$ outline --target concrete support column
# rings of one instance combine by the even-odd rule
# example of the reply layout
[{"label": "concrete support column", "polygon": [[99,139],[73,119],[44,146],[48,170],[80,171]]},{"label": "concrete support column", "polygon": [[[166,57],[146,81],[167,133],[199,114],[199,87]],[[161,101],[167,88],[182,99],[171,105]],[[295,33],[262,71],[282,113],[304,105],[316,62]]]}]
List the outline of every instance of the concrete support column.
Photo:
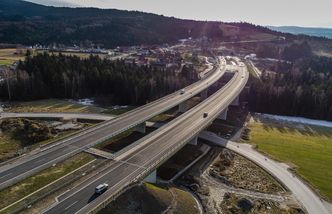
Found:
[{"label": "concrete support column", "polygon": [[183,102],[179,104],[179,112],[183,113],[187,111],[188,109],[186,101],[183,101]]},{"label": "concrete support column", "polygon": [[146,133],[146,123],[144,122],[140,124],[135,127],[135,130],[141,133]]},{"label": "concrete support column", "polygon": [[231,104],[231,106],[239,106],[240,104],[239,100],[239,96],[237,96],[233,101]]},{"label": "concrete support column", "polygon": [[208,95],[208,88],[204,90],[200,93],[201,100],[203,100],[207,99]]},{"label": "concrete support column", "polygon": [[189,142],[190,145],[195,145],[195,147],[198,143],[198,136],[196,136],[191,140]]},{"label": "concrete support column", "polygon": [[146,182],[152,183],[156,183],[157,179],[157,172],[155,169],[152,173],[151,171],[151,174],[147,176],[144,180]]},{"label": "concrete support column", "polygon": [[227,120],[227,116],[228,108],[227,108],[222,112],[221,113],[218,117],[218,119]]}]

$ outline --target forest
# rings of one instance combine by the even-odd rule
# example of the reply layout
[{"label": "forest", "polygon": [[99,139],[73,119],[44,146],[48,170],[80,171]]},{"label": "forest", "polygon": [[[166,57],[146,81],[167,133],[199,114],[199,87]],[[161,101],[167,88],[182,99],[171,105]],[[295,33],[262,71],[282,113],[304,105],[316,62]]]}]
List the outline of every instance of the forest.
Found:
[{"label": "forest", "polygon": [[86,43],[92,43],[96,46],[107,48],[113,48],[119,46],[128,46],[146,44],[158,44],[167,43],[190,37],[195,38],[205,36],[212,38],[222,38],[222,30],[219,28],[220,22],[212,22],[185,20],[148,13],[110,9],[84,8],[64,8],[45,6],[19,0],[0,0],[0,43],[31,45],[37,44],[46,45],[51,45],[55,43],[65,45],[77,45],[82,46]]},{"label": "forest", "polygon": [[[11,100],[30,100],[48,98],[68,98],[73,99],[90,97],[108,104],[127,105],[141,105],[175,91],[193,82],[197,81],[197,75],[191,67],[184,66],[180,72],[169,69],[158,69],[148,66],[137,66],[134,61],[128,64],[121,60],[112,61],[91,55],[89,58],[83,59],[76,56],[68,56],[43,53],[32,56],[27,56],[24,61],[20,61],[17,67],[13,72],[13,77],[9,81]],[[4,80],[0,86],[0,99],[8,100],[8,94],[7,85]]]},{"label": "forest", "polygon": [[300,116],[309,118],[327,120],[332,121],[332,58],[313,56],[309,57],[304,57],[296,59],[293,63],[283,63],[279,62],[277,66],[277,71],[275,76],[263,74],[263,76],[268,76],[268,78],[262,78],[262,80],[257,80],[253,82],[250,88],[249,99],[249,106],[251,110],[257,112],[275,114],[293,116]]}]

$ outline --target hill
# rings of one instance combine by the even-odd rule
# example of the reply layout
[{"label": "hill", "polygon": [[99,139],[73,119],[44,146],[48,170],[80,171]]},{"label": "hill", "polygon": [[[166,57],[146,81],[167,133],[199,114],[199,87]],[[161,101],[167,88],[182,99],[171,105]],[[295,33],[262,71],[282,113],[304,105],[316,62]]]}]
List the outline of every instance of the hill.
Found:
[{"label": "hill", "polygon": [[301,34],[306,35],[313,36],[331,38],[332,40],[332,29],[330,28],[310,28],[306,27],[288,26],[282,26],[278,27],[272,26],[267,26],[272,30],[273,30],[285,33],[289,33],[299,35]]},{"label": "hill", "polygon": [[243,22],[235,25],[218,22],[213,22],[185,20],[142,12],[111,9],[83,8],[70,8],[45,6],[18,0],[0,0],[0,39],[1,43],[5,43],[30,45],[38,43],[45,45],[56,43],[68,45],[81,45],[94,43],[95,44],[106,47],[125,46],[141,44],[157,44],[170,42],[189,37],[196,38],[204,36],[211,38],[221,39],[226,41],[231,40],[250,39],[260,35],[261,38],[273,38],[281,34],[265,28],[248,25],[242,26]]}]

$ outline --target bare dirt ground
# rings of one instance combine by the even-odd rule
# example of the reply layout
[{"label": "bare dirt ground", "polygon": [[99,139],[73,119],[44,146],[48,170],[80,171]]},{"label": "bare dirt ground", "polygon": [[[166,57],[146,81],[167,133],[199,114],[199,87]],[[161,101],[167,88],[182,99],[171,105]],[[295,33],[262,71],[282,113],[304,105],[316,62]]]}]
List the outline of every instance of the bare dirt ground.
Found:
[{"label": "bare dirt ground", "polygon": [[209,174],[215,178],[228,185],[238,188],[266,193],[280,193],[284,192],[283,188],[268,174],[255,164],[241,156],[236,154],[229,150],[223,149],[218,158],[217,158],[209,169]]},{"label": "bare dirt ground", "polygon": [[183,185],[189,188],[199,199],[205,213],[258,213],[301,213],[301,211],[290,193],[283,189],[281,185],[263,170],[252,162],[226,149],[216,147],[206,156],[210,158],[201,160],[193,167],[191,171],[185,174],[182,178],[177,181],[178,185]]}]

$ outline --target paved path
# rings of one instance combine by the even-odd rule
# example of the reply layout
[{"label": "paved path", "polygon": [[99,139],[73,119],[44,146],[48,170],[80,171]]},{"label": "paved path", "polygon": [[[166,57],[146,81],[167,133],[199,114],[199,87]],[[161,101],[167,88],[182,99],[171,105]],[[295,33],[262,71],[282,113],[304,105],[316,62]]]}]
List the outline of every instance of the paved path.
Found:
[{"label": "paved path", "polygon": [[298,178],[292,173],[288,170],[289,168],[286,164],[280,163],[269,158],[260,153],[253,149],[251,145],[247,144],[238,143],[226,140],[222,138],[211,132],[204,131],[198,136],[201,138],[209,141],[215,144],[220,146],[225,147],[242,155],[251,160],[260,166],[268,172],[282,183],[293,193],[296,198],[309,214],[328,214],[330,213],[324,205],[319,196],[316,195],[302,180]]}]

